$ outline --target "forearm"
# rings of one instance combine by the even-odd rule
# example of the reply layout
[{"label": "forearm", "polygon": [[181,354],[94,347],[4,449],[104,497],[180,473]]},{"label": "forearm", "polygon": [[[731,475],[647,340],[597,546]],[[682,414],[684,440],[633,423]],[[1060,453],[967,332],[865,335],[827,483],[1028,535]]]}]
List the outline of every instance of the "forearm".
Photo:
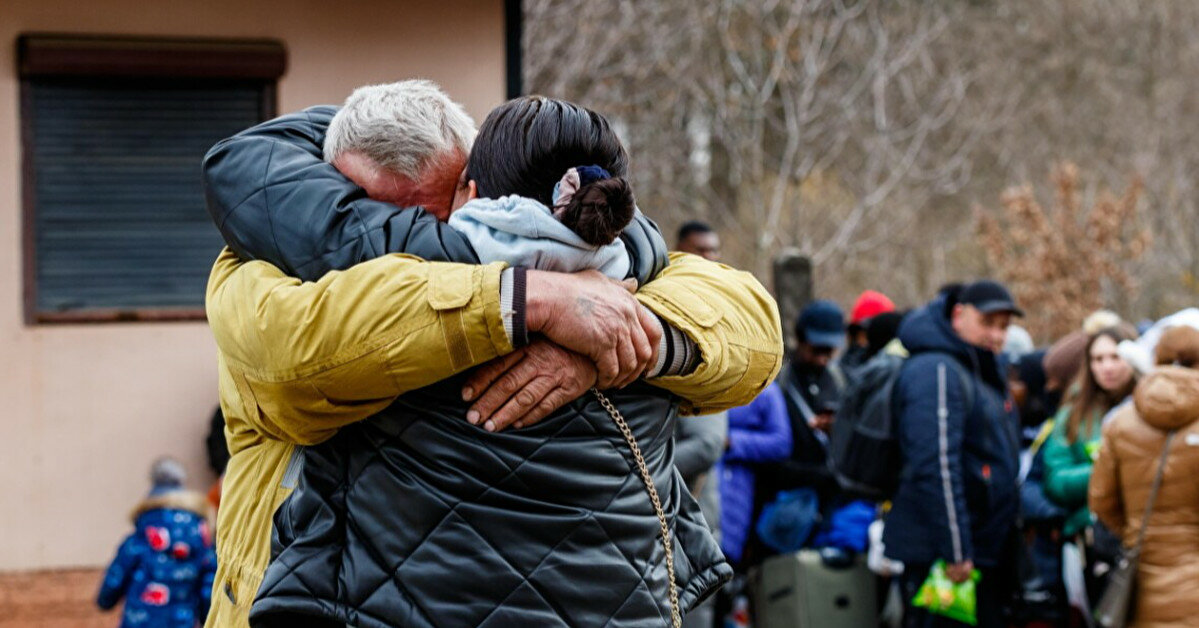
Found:
[{"label": "forearm", "polygon": [[[650,380],[682,398],[684,410],[692,414],[709,413],[748,403],[771,382],[781,364],[782,342],[776,306],[764,289],[751,276],[685,254],[672,261],[672,265],[634,297],[624,287],[593,270],[572,275],[516,268],[504,274],[502,295],[524,295],[525,308],[517,308],[518,296],[509,309],[513,320],[505,322],[517,346],[528,341],[519,330],[541,334],[545,339],[592,361],[596,370],[594,384],[598,389],[621,388],[650,372]],[[538,420],[561,403],[535,400],[557,398],[569,387],[538,385],[533,363],[520,356],[513,363],[501,362],[494,368],[477,372],[462,390],[478,420],[494,421],[495,427]],[[666,335],[683,340],[659,345],[659,338]],[[670,355],[672,348],[683,356],[677,361]],[[692,370],[687,367],[696,355],[699,361]]]},{"label": "forearm", "polygon": [[340,427],[372,415],[402,393],[433,383],[510,351],[514,348],[503,328],[499,297],[500,265],[482,266],[430,263],[403,256],[385,256],[306,284],[263,262],[240,263],[232,251],[224,251],[214,267],[208,288],[207,313],[224,364],[238,375],[259,407],[250,416],[260,416],[263,430],[274,437],[304,444],[326,438]]},{"label": "forearm", "polygon": [[772,381],[781,365],[783,345],[777,305],[765,289],[752,275],[690,255],[674,253],[669,266],[638,292],[637,299],[668,325],[680,331],[693,342],[700,358],[694,368],[684,374],[652,378],[649,382],[683,398],[683,412],[693,414],[703,414],[748,404]]}]

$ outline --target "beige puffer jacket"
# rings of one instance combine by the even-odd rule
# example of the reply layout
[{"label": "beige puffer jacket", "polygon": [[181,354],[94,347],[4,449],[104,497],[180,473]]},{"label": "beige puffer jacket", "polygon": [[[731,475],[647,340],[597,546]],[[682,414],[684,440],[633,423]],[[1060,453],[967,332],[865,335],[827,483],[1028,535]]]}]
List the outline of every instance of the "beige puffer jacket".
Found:
[{"label": "beige puffer jacket", "polygon": [[1135,404],[1122,408],[1103,430],[1103,444],[1092,475],[1089,493],[1090,508],[1104,524],[1123,537],[1126,548],[1135,544],[1169,430],[1178,430],[1172,443],[1160,492],[1150,519],[1138,574],[1134,628],[1199,627],[1199,422],[1199,371],[1166,365],[1141,381],[1134,394]]}]

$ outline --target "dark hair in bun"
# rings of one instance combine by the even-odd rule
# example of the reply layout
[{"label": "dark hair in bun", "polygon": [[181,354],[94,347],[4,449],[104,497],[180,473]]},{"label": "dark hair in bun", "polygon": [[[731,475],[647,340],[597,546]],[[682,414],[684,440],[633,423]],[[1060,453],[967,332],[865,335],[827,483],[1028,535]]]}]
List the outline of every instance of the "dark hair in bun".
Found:
[{"label": "dark hair in bun", "polygon": [[586,242],[594,246],[603,246],[612,243],[633,218],[635,202],[631,187],[623,177],[613,177],[592,182],[583,186],[575,193],[564,207],[560,219],[564,225],[570,228]]},{"label": "dark hair in bun", "polygon": [[570,102],[539,96],[524,96],[509,101],[493,109],[481,125],[468,160],[466,176],[476,182],[479,195],[488,199],[513,194],[537,200],[552,208],[554,186],[570,168],[586,165],[598,166],[615,178],[626,177],[628,165],[628,154],[607,120],[600,114]]}]

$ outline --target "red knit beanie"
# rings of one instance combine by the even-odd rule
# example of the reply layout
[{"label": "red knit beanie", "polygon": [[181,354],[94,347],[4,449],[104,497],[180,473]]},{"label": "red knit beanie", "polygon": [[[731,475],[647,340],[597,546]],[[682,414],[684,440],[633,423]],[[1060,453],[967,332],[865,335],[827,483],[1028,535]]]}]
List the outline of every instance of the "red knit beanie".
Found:
[{"label": "red knit beanie", "polygon": [[896,309],[894,303],[886,296],[879,292],[871,290],[865,290],[858,298],[851,310],[850,317],[850,325],[859,325],[864,321],[880,314],[892,312]]}]

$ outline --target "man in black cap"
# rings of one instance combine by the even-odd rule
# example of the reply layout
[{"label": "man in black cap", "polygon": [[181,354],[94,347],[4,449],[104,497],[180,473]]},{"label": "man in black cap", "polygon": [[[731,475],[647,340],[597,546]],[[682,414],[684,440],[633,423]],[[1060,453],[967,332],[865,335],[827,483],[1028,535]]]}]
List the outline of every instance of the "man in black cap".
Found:
[{"label": "man in black cap", "polygon": [[793,425],[799,422],[810,427],[807,431],[816,430],[822,436],[829,431],[838,400],[846,382],[844,375],[833,359],[836,353],[845,343],[846,322],[843,311],[836,303],[826,300],[818,300],[810,303],[801,310],[795,326],[797,345],[789,363],[781,370],[778,380],[786,394]]},{"label": "man in black cap", "polygon": [[[931,303],[907,316],[899,328],[899,339],[910,353],[895,384],[893,401],[898,423],[898,441],[903,466],[884,534],[887,557],[904,562],[903,598],[909,605],[935,562],[944,560],[950,580],[963,583],[979,571],[977,616],[981,627],[1003,627],[1002,608],[1012,589],[1010,541],[1014,532],[1019,504],[1018,480],[1019,464],[1018,419],[997,354],[1002,349],[1010,320],[1023,314],[1006,288],[995,281],[984,280],[966,285],[946,287]],[[906,609],[905,626],[922,628],[966,625],[913,608]]]}]

